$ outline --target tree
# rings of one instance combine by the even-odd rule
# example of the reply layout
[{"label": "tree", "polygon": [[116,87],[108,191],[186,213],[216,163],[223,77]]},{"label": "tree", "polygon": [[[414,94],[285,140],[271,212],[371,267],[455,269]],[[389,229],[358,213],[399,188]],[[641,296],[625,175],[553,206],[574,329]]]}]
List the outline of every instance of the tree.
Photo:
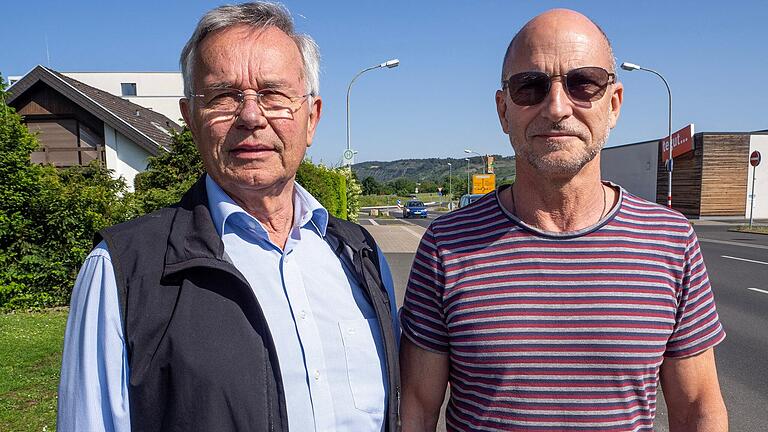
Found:
[{"label": "tree", "polygon": [[29,155],[40,146],[35,136],[30,133],[15,110],[5,104],[4,88],[0,84],[0,309],[10,309],[62,305],[68,303],[72,285],[80,265],[91,247],[94,232],[112,224],[125,220],[128,214],[119,197],[127,189],[123,180],[112,178],[112,173],[97,162],[87,167],[77,167],[60,170],[53,167],[33,164]]},{"label": "tree", "polygon": [[391,188],[395,194],[403,196],[409,195],[414,193],[416,186],[416,182],[402,177],[392,181],[388,183]]},{"label": "tree", "polygon": [[184,127],[181,132],[172,132],[172,143],[169,151],[162,151],[159,155],[149,158],[147,170],[138,174],[134,179],[135,193],[131,198],[136,212],[135,216],[141,215],[172,204],[178,202],[182,196],[198,179],[204,172],[203,162],[188,127]]},{"label": "tree", "polygon": [[368,176],[363,180],[362,185],[362,191],[363,195],[377,195],[381,194],[382,190],[382,185],[378,182],[372,176]]}]

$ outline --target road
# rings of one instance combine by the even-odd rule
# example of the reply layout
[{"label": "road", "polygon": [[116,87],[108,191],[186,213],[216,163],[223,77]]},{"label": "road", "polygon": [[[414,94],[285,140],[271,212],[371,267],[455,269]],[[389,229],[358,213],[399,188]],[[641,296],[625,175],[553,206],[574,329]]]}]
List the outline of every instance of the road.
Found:
[{"label": "road", "polygon": [[[729,413],[730,430],[747,432],[768,430],[768,352],[768,235],[749,234],[730,232],[728,225],[703,221],[694,221],[694,225],[708,269],[720,317],[728,337],[716,350],[716,359],[721,387]],[[385,252],[394,276],[398,305],[401,305],[408,274],[415,250],[415,242],[412,251],[406,252]],[[402,219],[402,215],[393,212],[394,220],[378,220],[382,224],[407,224],[414,230],[423,231],[433,219],[433,215],[426,219]],[[667,431],[667,414],[662,394],[657,414],[656,431]]]}]

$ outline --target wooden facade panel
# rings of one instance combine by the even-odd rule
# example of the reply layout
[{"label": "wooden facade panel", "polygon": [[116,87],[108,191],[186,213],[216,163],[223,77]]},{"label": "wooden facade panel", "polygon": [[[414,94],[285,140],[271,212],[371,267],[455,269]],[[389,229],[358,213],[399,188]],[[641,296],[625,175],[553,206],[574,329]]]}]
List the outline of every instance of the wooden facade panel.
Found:
[{"label": "wooden facade panel", "polygon": [[88,126],[96,135],[100,137],[100,142],[103,143],[103,122],[86,110],[85,110],[57,91],[46,85],[39,82],[33,86],[12,104],[18,113],[28,119],[57,117],[75,118],[80,122]]},{"label": "wooden facade panel", "polygon": [[[672,207],[689,217],[699,217],[701,205],[701,177],[702,173],[701,154],[701,147],[695,137],[695,150],[675,158],[673,167],[672,190]],[[668,183],[668,174],[661,153],[659,151],[657,174],[657,203],[667,205]]]},{"label": "wooden facade panel", "polygon": [[45,163],[60,167],[85,165],[94,160],[105,162],[105,146],[103,122],[46,84],[38,82],[13,103],[18,113],[22,115],[28,128],[37,135],[41,145],[39,151],[31,153],[31,161],[38,163]]},{"label": "wooden facade panel", "polygon": [[746,134],[703,134],[703,148],[701,190],[702,201],[701,216],[744,216],[747,191],[748,156],[750,135]]}]

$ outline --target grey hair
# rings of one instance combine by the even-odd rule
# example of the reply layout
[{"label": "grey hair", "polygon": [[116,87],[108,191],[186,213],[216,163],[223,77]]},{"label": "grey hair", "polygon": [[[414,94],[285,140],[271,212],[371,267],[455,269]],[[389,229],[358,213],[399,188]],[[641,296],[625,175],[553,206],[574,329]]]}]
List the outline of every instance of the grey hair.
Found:
[{"label": "grey hair", "polygon": [[319,94],[319,69],[320,55],[318,46],[309,35],[296,33],[293,20],[288,10],[281,3],[261,2],[252,2],[233,5],[224,5],[211,10],[200,19],[192,35],[183,48],[180,58],[180,63],[184,85],[184,96],[190,98],[193,93],[193,82],[195,59],[199,44],[211,33],[217,30],[243,24],[258,29],[274,27],[284,32],[295,42],[302,56],[303,68],[303,76],[306,87],[306,92],[315,95]]}]

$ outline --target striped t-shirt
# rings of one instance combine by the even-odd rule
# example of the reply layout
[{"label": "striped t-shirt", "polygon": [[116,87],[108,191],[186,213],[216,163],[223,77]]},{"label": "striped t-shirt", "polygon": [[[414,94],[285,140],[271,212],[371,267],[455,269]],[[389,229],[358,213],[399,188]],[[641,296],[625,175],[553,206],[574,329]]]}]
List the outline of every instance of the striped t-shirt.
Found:
[{"label": "striped t-shirt", "polygon": [[562,233],[542,232],[523,223],[500,206],[495,192],[473,204],[435,220],[425,233],[415,257],[402,310],[402,332],[420,348],[450,355],[450,398],[446,414],[447,430],[467,431],[529,430],[652,431],[656,406],[658,371],[664,357],[692,356],[718,344],[725,336],[717,315],[705,266],[693,228],[681,214],[637,197],[622,189],[618,204],[598,224],[578,232]]}]

